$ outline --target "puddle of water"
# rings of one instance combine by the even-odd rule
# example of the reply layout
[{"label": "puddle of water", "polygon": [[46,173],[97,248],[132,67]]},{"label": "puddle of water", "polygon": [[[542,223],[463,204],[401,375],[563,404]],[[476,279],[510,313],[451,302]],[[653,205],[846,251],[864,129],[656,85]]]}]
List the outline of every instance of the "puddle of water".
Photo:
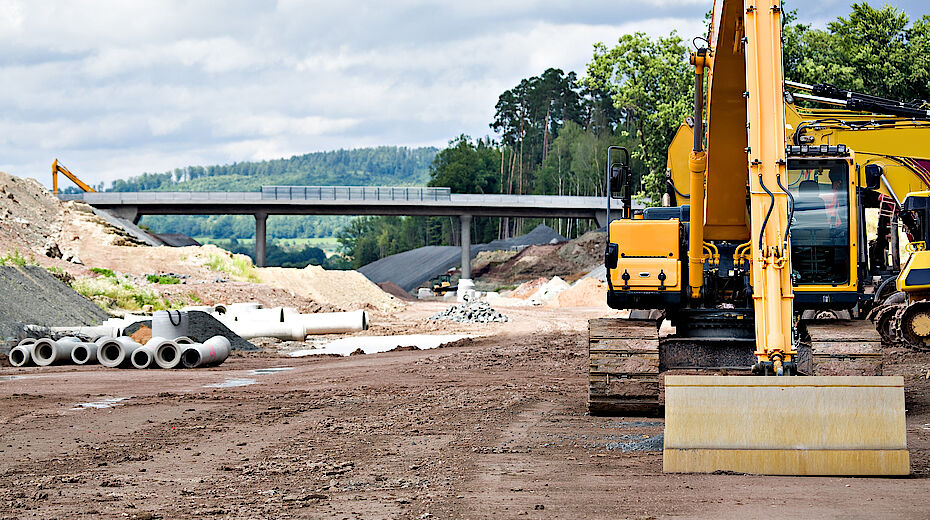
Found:
[{"label": "puddle of water", "polygon": [[129,399],[129,397],[119,397],[115,398],[108,398],[100,401],[84,403],[80,403],[70,410],[95,409],[100,409],[109,408],[122,405],[121,402]]},{"label": "puddle of water", "polygon": [[0,382],[5,381],[10,381],[14,380],[19,379],[23,376],[0,376]]},{"label": "puddle of water", "polygon": [[208,384],[203,387],[208,388],[227,388],[245,386],[251,385],[256,383],[256,379],[244,378],[230,378],[221,383]]},{"label": "puddle of water", "polygon": [[285,371],[291,370],[295,367],[273,367],[269,368],[265,368],[252,370],[248,371],[250,375],[265,375],[272,374]]}]

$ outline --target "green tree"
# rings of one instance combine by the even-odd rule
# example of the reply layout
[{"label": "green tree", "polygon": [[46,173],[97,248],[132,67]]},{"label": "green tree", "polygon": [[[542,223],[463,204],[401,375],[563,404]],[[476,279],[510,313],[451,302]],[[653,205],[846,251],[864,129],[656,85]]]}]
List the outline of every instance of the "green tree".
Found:
[{"label": "green tree", "polygon": [[647,172],[643,180],[645,195],[653,201],[658,201],[665,186],[666,151],[680,123],[691,111],[691,92],[693,88],[693,77],[687,58],[687,50],[679,36],[674,31],[667,37],[651,38],[642,33],[621,36],[616,46],[610,49],[602,43],[595,44],[593,60],[587,65],[587,74],[580,82],[591,89],[609,93],[614,104],[632,130],[637,146],[633,154],[645,164]]}]

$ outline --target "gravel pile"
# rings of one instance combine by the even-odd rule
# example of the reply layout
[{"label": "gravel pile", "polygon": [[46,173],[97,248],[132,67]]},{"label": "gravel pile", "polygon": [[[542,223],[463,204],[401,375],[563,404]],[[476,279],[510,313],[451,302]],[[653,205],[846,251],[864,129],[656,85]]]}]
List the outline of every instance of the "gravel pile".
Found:
[{"label": "gravel pile", "polygon": [[428,318],[430,320],[447,320],[462,323],[480,323],[503,322],[509,322],[510,318],[493,309],[487,302],[481,301],[472,301],[461,305],[454,305]]}]

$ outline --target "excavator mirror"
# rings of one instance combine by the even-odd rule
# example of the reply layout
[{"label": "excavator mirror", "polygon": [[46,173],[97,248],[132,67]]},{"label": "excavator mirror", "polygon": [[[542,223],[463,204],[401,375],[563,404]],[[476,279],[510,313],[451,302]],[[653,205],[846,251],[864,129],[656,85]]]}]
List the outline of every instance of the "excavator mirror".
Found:
[{"label": "excavator mirror", "polygon": [[864,170],[865,176],[864,183],[866,188],[871,190],[878,189],[881,183],[881,178],[883,174],[883,168],[877,164],[866,164]]}]

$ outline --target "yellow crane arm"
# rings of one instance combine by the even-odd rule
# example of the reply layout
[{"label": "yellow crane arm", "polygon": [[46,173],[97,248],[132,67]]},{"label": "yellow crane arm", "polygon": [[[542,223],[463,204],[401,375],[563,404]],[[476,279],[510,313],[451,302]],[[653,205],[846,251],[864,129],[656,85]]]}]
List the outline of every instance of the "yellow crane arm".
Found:
[{"label": "yellow crane arm", "polygon": [[52,164],[52,192],[58,194],[58,178],[57,176],[59,172],[63,174],[85,192],[96,192],[96,190],[82,181],[63,165],[59,163],[57,157]]}]

